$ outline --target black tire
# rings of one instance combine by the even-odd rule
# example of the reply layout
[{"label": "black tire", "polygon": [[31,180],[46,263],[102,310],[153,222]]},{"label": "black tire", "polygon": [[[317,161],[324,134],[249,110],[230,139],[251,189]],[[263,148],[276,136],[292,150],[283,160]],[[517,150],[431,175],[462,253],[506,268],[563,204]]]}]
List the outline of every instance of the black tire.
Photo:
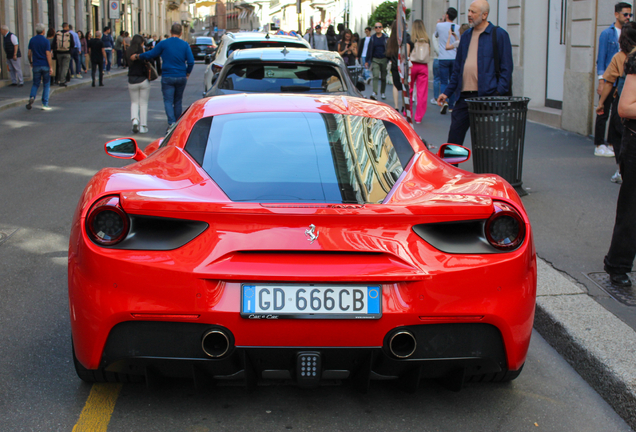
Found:
[{"label": "black tire", "polygon": [[521,374],[524,365],[523,364],[519,370],[506,370],[496,373],[475,375],[467,377],[466,380],[467,383],[501,383],[513,381],[515,379]]},{"label": "black tire", "polygon": [[73,356],[73,361],[77,375],[82,380],[88,383],[140,383],[145,381],[144,376],[138,375],[133,375],[106,371],[102,368],[91,370],[84,367],[77,359],[73,348],[72,352]]}]

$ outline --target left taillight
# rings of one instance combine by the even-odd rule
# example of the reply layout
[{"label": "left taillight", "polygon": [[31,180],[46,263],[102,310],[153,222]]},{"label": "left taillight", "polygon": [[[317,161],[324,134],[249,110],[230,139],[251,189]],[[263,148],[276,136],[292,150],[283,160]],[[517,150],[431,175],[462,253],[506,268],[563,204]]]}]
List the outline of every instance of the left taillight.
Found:
[{"label": "left taillight", "polygon": [[525,238],[526,232],[525,222],[522,217],[516,209],[510,205],[499,201],[494,201],[494,207],[495,211],[487,221],[485,227],[485,232],[488,242],[494,247],[500,250],[507,251],[513,250],[520,246]]},{"label": "left taillight", "polygon": [[87,217],[86,222],[87,233],[92,241],[99,245],[106,246],[111,246],[119,243],[126,238],[130,225],[128,216],[121,207],[119,196],[108,196],[101,199],[93,205]]}]

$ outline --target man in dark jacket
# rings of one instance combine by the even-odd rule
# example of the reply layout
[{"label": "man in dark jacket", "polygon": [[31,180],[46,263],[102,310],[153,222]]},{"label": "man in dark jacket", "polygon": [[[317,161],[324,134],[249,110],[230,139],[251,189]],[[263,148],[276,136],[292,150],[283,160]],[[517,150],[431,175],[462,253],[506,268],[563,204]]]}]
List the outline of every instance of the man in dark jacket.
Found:
[{"label": "man in dark jacket", "polygon": [[[459,99],[456,103],[452,113],[452,120],[447,143],[462,144],[470,125],[468,111],[468,106],[465,100],[473,97],[507,95],[511,89],[513,65],[511,42],[508,33],[504,30],[491,24],[487,20],[490,10],[487,0],[476,0],[471,3],[468,14],[469,22],[472,28],[466,31],[461,38],[450,82],[438,99],[438,105],[442,106],[447,100],[449,95],[453,95],[458,88],[461,92]],[[495,57],[493,37],[496,37],[496,44],[499,62],[499,74],[495,63]]]},{"label": "man in dark jacket", "polygon": [[4,25],[0,27],[0,32],[4,37],[4,48],[12,82],[12,86],[22,87],[24,83],[21,67],[21,54],[18,43],[18,39],[16,35],[10,32],[8,26]]},{"label": "man in dark jacket", "polygon": [[367,68],[371,67],[373,78],[373,92],[370,98],[374,100],[377,100],[378,84],[378,79],[381,84],[381,95],[382,99],[385,99],[387,68],[388,60],[386,56],[386,48],[388,39],[387,35],[383,33],[383,27],[382,23],[377,22],[374,27],[375,31],[375,35],[371,36],[370,39],[367,50],[367,55],[365,61],[365,67]]}]

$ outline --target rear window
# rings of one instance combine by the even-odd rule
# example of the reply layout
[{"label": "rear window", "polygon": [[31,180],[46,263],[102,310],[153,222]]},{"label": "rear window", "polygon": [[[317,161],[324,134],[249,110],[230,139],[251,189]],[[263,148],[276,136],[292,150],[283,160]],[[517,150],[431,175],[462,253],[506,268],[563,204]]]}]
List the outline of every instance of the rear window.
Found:
[{"label": "rear window", "polygon": [[315,113],[240,113],[201,119],[195,127],[200,132],[191,134],[185,148],[202,166],[231,200],[252,202],[355,203],[382,203],[414,154],[409,142],[398,127],[392,123],[366,117]]},{"label": "rear window", "polygon": [[210,45],[214,45],[213,39],[208,37],[200,37],[196,38],[196,44],[203,44]]},{"label": "rear window", "polygon": [[295,92],[326,93],[341,92],[345,91],[344,85],[336,68],[328,65],[291,64],[287,63],[279,64],[266,63],[268,64],[234,64],[219,85],[219,89],[250,92]]},{"label": "rear window", "polygon": [[275,41],[244,41],[242,42],[236,42],[231,44],[228,48],[227,56],[229,56],[232,52],[236,50],[256,48],[284,47],[293,48],[300,48],[307,49],[306,45],[299,42],[291,42],[287,41],[283,42]]}]

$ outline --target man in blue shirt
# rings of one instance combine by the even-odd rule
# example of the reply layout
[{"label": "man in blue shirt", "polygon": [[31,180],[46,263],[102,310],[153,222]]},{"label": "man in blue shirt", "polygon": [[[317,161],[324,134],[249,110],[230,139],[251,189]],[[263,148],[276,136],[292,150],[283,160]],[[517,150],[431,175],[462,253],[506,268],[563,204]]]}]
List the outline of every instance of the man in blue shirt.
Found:
[{"label": "man in blue shirt", "polygon": [[111,67],[112,61],[112,56],[114,44],[114,41],[111,35],[111,31],[110,27],[106,26],[103,31],[102,40],[106,56],[104,68],[107,74],[110,74]]},{"label": "man in blue shirt", "polygon": [[[606,83],[603,78],[603,74],[609,65],[614,55],[619,52],[619,45],[618,41],[623,25],[627,23],[633,17],[631,4],[624,2],[620,2],[615,5],[615,23],[601,33],[599,40],[599,49],[597,59],[597,71],[599,82],[597,92],[601,96],[604,85],[611,85]],[[607,121],[610,116],[610,112],[613,100],[613,91],[606,99],[604,105],[604,110],[602,115],[597,115],[594,134],[595,156],[608,157],[614,157],[613,149],[609,147],[605,144],[605,134]],[[616,135],[614,129],[610,126],[607,140],[612,146],[616,140],[621,140]]]},{"label": "man in blue shirt", "polygon": [[180,116],[182,112],[182,99],[188,78],[194,66],[194,58],[192,52],[188,43],[180,39],[182,32],[182,28],[181,24],[176,23],[171,26],[171,37],[163,40],[156,45],[153,50],[140,54],[133,54],[131,60],[141,59],[142,60],[149,60],[161,56],[162,62],[162,73],[161,80],[163,99],[169,127],[173,125]]},{"label": "man in blue shirt", "polygon": [[[487,20],[490,10],[487,0],[476,0],[471,3],[468,13],[468,17],[471,28],[464,33],[459,44],[450,82],[438,99],[438,105],[443,106],[451,95],[460,90],[460,96],[452,112],[451,125],[447,142],[461,145],[470,126],[468,111],[468,106],[465,100],[473,97],[507,95],[511,91],[513,64],[511,43],[508,33],[504,30],[491,24]],[[493,36],[496,36],[498,59],[499,57],[498,74],[493,45]]]},{"label": "man in blue shirt", "polygon": [[72,36],[74,40],[74,46],[71,50],[71,61],[70,66],[71,74],[71,78],[83,78],[80,72],[80,57],[81,43],[78,34],[73,30],[73,26],[69,24],[69,32]]},{"label": "man in blue shirt", "polygon": [[30,110],[34,102],[39,88],[40,80],[43,80],[42,107],[43,110],[50,110],[48,103],[50,90],[50,77],[53,72],[52,65],[52,56],[50,44],[48,40],[44,35],[46,28],[41,22],[36,25],[36,35],[29,41],[28,48],[28,58],[33,70],[33,82],[29,100],[26,108]]}]

